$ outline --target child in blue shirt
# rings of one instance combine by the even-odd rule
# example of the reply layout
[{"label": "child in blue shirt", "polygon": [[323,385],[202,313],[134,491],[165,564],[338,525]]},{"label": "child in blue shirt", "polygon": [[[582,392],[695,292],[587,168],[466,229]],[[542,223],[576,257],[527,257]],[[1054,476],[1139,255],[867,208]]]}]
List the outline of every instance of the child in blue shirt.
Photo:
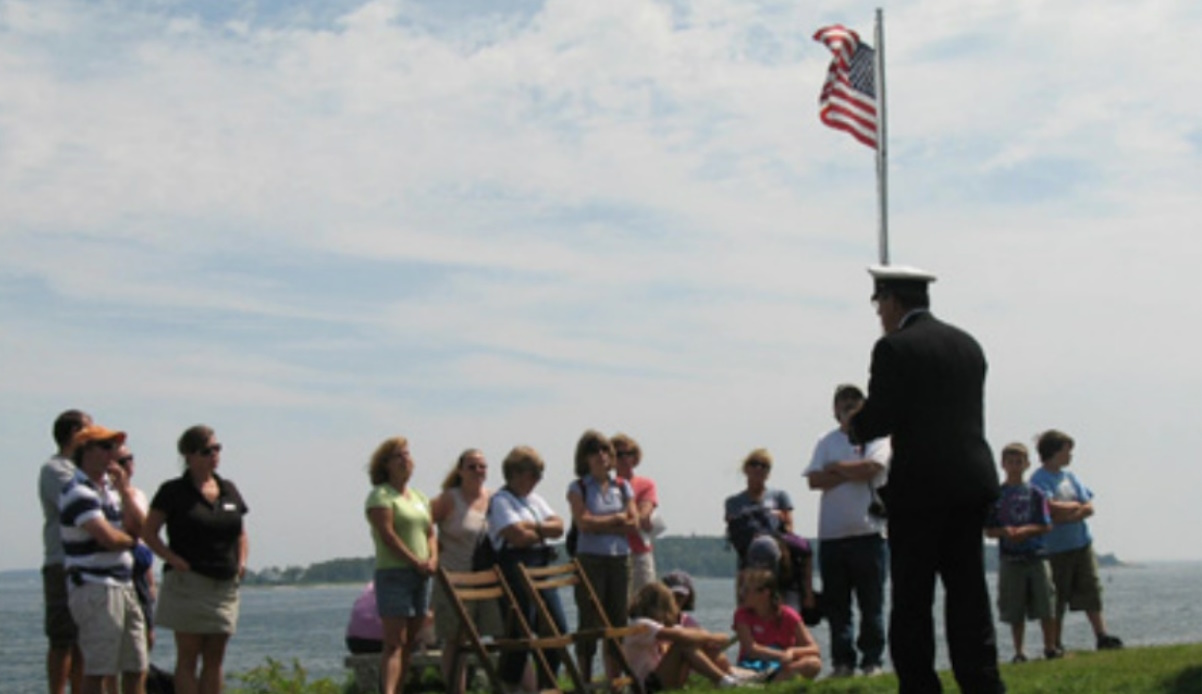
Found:
[{"label": "child in blue shirt", "polygon": [[1046,496],[1041,490],[1024,482],[1024,474],[1030,465],[1027,447],[1020,443],[1011,443],[1002,449],[1001,464],[1006,478],[1000,489],[1000,496],[994,506],[986,523],[985,535],[998,540],[999,552],[998,587],[999,620],[1010,624],[1015,652],[1012,663],[1027,662],[1024,647],[1025,620],[1040,619],[1046,658],[1060,657],[1056,644],[1053,604],[1054,594],[1051,570],[1046,554],[1043,537],[1052,529],[1052,520]]},{"label": "child in blue shirt", "polygon": [[1073,439],[1063,432],[1052,429],[1040,435],[1036,443],[1043,467],[1032,475],[1031,484],[1039,488],[1047,495],[1054,526],[1045,539],[1056,590],[1056,612],[1055,623],[1056,649],[1063,651],[1061,636],[1065,610],[1085,611],[1095,634],[1098,650],[1122,648],[1122,641],[1117,637],[1107,633],[1102,613],[1101,586],[1098,575],[1097,561],[1092,545],[1092,538],[1085,520],[1094,513],[1092,492],[1067,468],[1072,461]]}]

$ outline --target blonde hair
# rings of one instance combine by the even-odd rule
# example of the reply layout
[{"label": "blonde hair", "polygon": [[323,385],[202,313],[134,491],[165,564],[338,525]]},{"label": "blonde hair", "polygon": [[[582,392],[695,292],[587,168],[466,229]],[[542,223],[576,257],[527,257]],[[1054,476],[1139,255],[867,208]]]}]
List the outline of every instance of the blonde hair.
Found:
[{"label": "blonde hair", "polygon": [[445,491],[453,488],[462,486],[462,467],[469,457],[477,454],[483,456],[482,452],[478,449],[474,448],[470,448],[463,451],[444,479],[441,485],[441,489]]},{"label": "blonde hair", "polygon": [[629,605],[628,614],[631,619],[640,618],[649,619],[664,625],[674,625],[678,623],[680,612],[671,590],[658,581],[644,585],[635,595]]},{"label": "blonde hair", "polygon": [[745,474],[750,465],[754,462],[759,462],[766,465],[766,469],[770,472],[773,465],[773,459],[769,451],[765,448],[756,448],[744,459],[741,469]]},{"label": "blonde hair", "polygon": [[528,470],[538,473],[540,478],[545,468],[544,461],[538,452],[532,447],[523,445],[513,448],[502,463],[502,472],[504,479],[508,482],[518,475]]}]

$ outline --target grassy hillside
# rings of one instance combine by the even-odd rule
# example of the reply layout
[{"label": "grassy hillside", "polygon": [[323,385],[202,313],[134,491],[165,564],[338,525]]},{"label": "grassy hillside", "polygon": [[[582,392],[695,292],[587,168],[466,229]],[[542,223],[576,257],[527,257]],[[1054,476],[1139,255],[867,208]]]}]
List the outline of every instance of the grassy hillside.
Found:
[{"label": "grassy hillside", "polygon": [[[1022,664],[1002,666],[1002,676],[1009,694],[1202,694],[1202,644],[1129,648],[1117,651],[1069,653],[1065,659],[1053,661],[1034,661]],[[889,674],[869,679],[818,680],[805,690],[817,694],[884,694],[898,691],[895,675]],[[782,683],[755,690],[769,694],[792,694],[798,690],[797,684]],[[960,691],[949,671],[941,674],[945,690],[948,694]]]},{"label": "grassy hillside", "polygon": [[[1010,694],[1199,694],[1202,690],[1202,644],[1176,645],[1133,648],[1117,651],[1069,653],[1064,659],[1053,661],[1034,661],[1018,665],[1001,665],[1002,676]],[[327,679],[310,681],[299,662],[289,667],[270,659],[266,665],[245,673],[230,674],[227,689],[232,694],[350,694],[354,689],[349,681],[340,683]],[[887,674],[879,677],[816,681],[805,686],[804,691],[819,694],[890,694],[898,690],[895,675]],[[800,689],[797,681],[742,690],[766,694],[794,694]],[[445,689],[432,669],[421,691],[441,691]],[[941,676],[946,694],[959,692],[950,673],[944,672]],[[689,691],[712,691],[709,683],[695,677]]]}]

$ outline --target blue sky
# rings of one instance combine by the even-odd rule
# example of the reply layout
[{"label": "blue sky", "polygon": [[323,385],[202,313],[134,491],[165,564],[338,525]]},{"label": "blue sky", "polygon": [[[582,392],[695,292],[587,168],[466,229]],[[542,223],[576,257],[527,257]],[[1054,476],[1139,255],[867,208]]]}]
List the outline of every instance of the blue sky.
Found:
[{"label": "blue sky", "polygon": [[[819,26],[840,21],[870,36],[874,2],[385,2],[264,3],[0,1],[0,437],[9,444],[0,468],[24,490],[0,511],[10,534],[0,569],[34,567],[41,561],[34,483],[56,413],[75,406],[131,433],[140,485],[151,491],[180,468],[173,441],[191,423],[212,424],[227,447],[222,471],[240,484],[251,507],[252,566],[295,564],[372,551],[362,512],[366,459],[380,439],[399,433],[411,438],[419,487],[431,493],[460,449],[482,447],[495,468],[513,444],[534,444],[551,467],[540,491],[562,511],[574,442],[585,428],[632,433],[646,449],[645,473],[658,480],[671,532],[719,532],[722,497],[741,488],[738,461],[761,445],[778,458],[773,480],[794,495],[799,528],[814,532],[817,500],[798,477],[818,437],[831,425],[828,398],[836,382],[863,381],[878,328],[864,268],[877,259],[872,151],[818,122],[816,100],[830,54],[810,37]],[[892,259],[936,271],[934,311],[977,335],[989,355],[988,430],[995,449],[1054,425],[1076,436],[1078,472],[1098,493],[1097,547],[1135,559],[1198,558],[1178,532],[1201,521],[1193,492],[1202,480],[1189,454],[1202,446],[1193,418],[1202,403],[1188,303],[1195,279],[1202,158],[1197,123],[1202,106],[1191,61],[1166,58],[1166,37],[1202,28],[1197,3],[1056,2],[886,2]]]}]

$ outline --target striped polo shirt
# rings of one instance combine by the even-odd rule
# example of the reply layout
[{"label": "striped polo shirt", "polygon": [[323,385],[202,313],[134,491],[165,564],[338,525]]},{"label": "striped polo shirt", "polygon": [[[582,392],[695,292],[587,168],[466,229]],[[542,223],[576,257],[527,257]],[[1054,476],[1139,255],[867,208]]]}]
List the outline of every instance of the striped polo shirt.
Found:
[{"label": "striped polo shirt", "polygon": [[106,481],[99,487],[79,469],[74,476],[63,488],[59,502],[61,535],[65,556],[65,568],[75,580],[113,585],[127,585],[132,578],[133,556],[129,549],[107,550],[83,526],[93,519],[102,517],[115,529],[122,530],[122,513],[120,496]]}]

